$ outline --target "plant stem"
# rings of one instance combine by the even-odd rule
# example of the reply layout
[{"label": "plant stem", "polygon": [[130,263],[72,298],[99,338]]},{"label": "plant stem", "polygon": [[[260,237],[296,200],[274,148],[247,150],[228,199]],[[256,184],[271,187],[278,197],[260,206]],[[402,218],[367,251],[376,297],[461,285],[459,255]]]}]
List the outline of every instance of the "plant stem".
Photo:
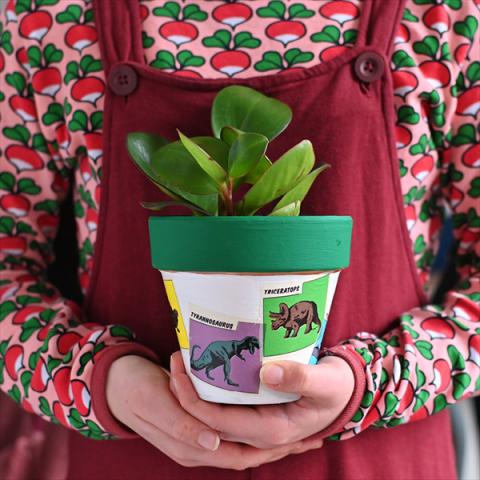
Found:
[{"label": "plant stem", "polygon": [[231,179],[228,179],[228,183],[223,185],[222,192],[223,200],[226,208],[227,214],[227,215],[232,216],[234,215],[233,190],[233,178],[229,178]]}]

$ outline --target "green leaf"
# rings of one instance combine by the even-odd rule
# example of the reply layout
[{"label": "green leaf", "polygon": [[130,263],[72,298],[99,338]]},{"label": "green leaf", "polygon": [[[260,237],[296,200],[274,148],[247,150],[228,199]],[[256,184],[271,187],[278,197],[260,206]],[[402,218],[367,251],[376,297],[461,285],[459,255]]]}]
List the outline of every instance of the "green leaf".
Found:
[{"label": "green leaf", "polygon": [[35,68],[41,67],[42,59],[42,54],[39,48],[35,46],[33,46],[28,48],[27,52],[27,56],[29,63],[30,67]]},{"label": "green leaf", "polygon": [[273,211],[268,215],[272,216],[299,216],[300,212],[301,204],[302,203],[298,201],[289,204]]},{"label": "green leaf", "polygon": [[29,224],[25,223],[26,222],[19,221],[17,224],[17,233],[20,234],[29,234],[36,235],[36,233]]},{"label": "green leaf", "polygon": [[433,347],[431,343],[427,341],[421,340],[418,341],[414,343],[419,352],[424,358],[428,360],[432,360],[433,358],[432,349]]},{"label": "green leaf", "polygon": [[22,383],[24,393],[25,393],[24,397],[28,397],[28,391],[32,382],[33,373],[31,372],[23,372],[20,378],[20,382]]},{"label": "green leaf", "polygon": [[41,191],[41,187],[38,186],[33,179],[29,178],[23,178],[18,181],[18,191],[22,193],[25,193],[33,195],[39,194]]},{"label": "green leaf", "polygon": [[440,47],[439,41],[436,37],[432,36],[426,36],[423,41],[414,42],[413,49],[416,53],[426,55],[434,60]]},{"label": "green leaf", "polygon": [[190,194],[203,195],[218,193],[218,184],[201,168],[197,162],[179,140],[166,145],[157,150],[153,155],[152,163],[149,167],[157,183],[161,185],[173,185]]},{"label": "green leaf", "polygon": [[220,91],[215,98],[212,107],[212,128],[215,135],[218,138],[223,127],[228,126],[236,128],[245,132],[251,132],[261,134],[267,137],[270,141],[277,136],[287,127],[291,120],[292,116],[292,112],[289,106],[273,98],[268,97],[259,92],[248,87],[236,85],[227,87]]},{"label": "green leaf", "polygon": [[93,113],[92,113],[90,117],[90,121],[92,128],[93,131],[97,130],[102,129],[103,125],[103,112],[101,111],[97,111]]},{"label": "green leaf", "polygon": [[423,371],[419,368],[418,363],[416,367],[417,386],[416,388],[418,389],[425,385],[426,379],[426,377]]},{"label": "green leaf", "polygon": [[8,127],[3,129],[3,134],[8,138],[12,140],[18,141],[27,146],[30,139],[30,134],[29,130],[25,127],[21,125],[16,125],[15,127],[11,128]]},{"label": "green leaf", "polygon": [[[217,195],[193,195],[173,185],[164,183],[162,185],[157,175],[152,169],[150,164],[153,151],[164,145],[166,140],[154,135],[139,132],[129,134],[128,139],[128,143],[130,154],[139,168],[155,183],[158,188],[171,197],[177,200],[183,199],[209,212],[210,214],[215,215],[218,210],[218,199]],[[227,161],[228,149],[225,144],[209,137],[196,137],[195,140],[205,150],[217,159],[224,157],[223,165],[227,166]]]},{"label": "green leaf", "polygon": [[400,50],[396,52],[393,55],[392,59],[394,64],[397,69],[408,67],[415,67],[416,65],[414,60],[407,52]]},{"label": "green leaf", "polygon": [[13,219],[9,217],[3,216],[5,217],[0,217],[0,233],[11,235],[15,224]]},{"label": "green leaf", "polygon": [[66,73],[64,78],[64,82],[67,86],[70,81],[75,79],[80,78],[80,68],[79,64],[75,61],[70,61],[67,65],[66,69]]},{"label": "green leaf", "polygon": [[340,31],[337,27],[329,25],[329,26],[324,27],[322,31],[315,33],[310,37],[313,42],[324,42],[328,43],[339,44],[340,36]]},{"label": "green leaf", "polygon": [[80,67],[85,74],[95,72],[101,71],[102,69],[102,64],[100,60],[94,59],[92,55],[86,55],[81,59],[80,63]]},{"label": "green leaf", "polygon": [[457,348],[453,345],[449,345],[447,349],[448,355],[452,366],[452,370],[464,370],[465,368],[465,361],[463,357]]},{"label": "green leaf", "polygon": [[145,31],[142,31],[142,45],[144,49],[146,49],[150,48],[154,45],[155,41],[153,37],[149,36]]},{"label": "green leaf", "polygon": [[256,70],[262,72],[272,70],[279,70],[283,69],[283,60],[281,56],[278,52],[272,51],[268,51],[263,53],[262,60],[258,61],[254,66]]},{"label": "green leaf", "polygon": [[33,135],[32,140],[32,145],[33,149],[43,153],[49,153],[48,149],[47,142],[44,136],[40,133],[37,133]]},{"label": "green leaf", "polygon": [[351,44],[351,45],[356,43],[358,35],[358,30],[354,29],[351,29],[344,32],[343,35],[344,40],[344,44]]},{"label": "green leaf", "polygon": [[2,321],[11,313],[17,310],[16,307],[15,303],[12,301],[6,301],[0,304],[0,321]]},{"label": "green leaf", "polygon": [[205,173],[206,173],[219,185],[223,183],[226,179],[227,174],[225,170],[202,148],[193,141],[177,130],[180,140],[185,148],[195,160]]},{"label": "green leaf", "polygon": [[397,113],[399,123],[404,123],[412,125],[418,124],[420,120],[420,115],[415,111],[413,107],[409,106],[404,106],[400,107]]},{"label": "green leaf", "polygon": [[16,90],[18,94],[22,94],[24,91],[26,86],[26,82],[24,77],[21,73],[17,72],[14,72],[14,73],[6,75],[6,82]]},{"label": "green leaf", "polygon": [[194,55],[191,51],[185,50],[178,53],[177,57],[179,64],[183,67],[197,67],[201,66],[205,64],[205,60],[203,57]]},{"label": "green leaf", "polygon": [[480,178],[478,177],[476,178],[474,178],[471,183],[471,187],[468,191],[468,195],[469,195],[473,198],[479,198],[480,196]]},{"label": "green leaf", "polygon": [[276,212],[277,210],[281,209],[290,204],[298,202],[301,203],[304,199],[316,179],[320,173],[331,165],[325,164],[320,167],[314,170],[300,180],[290,191],[286,193],[273,209],[272,213]]},{"label": "green leaf", "polygon": [[267,7],[261,7],[256,10],[257,15],[262,18],[274,18],[283,19],[285,15],[286,11],[285,4],[281,1],[270,1]]},{"label": "green leaf", "polygon": [[471,378],[469,374],[465,373],[460,373],[453,376],[453,384],[454,388],[453,395],[456,400],[460,400],[463,396],[467,388],[471,382]]},{"label": "green leaf", "polygon": [[44,52],[44,57],[47,65],[60,62],[63,58],[63,51],[58,49],[52,44],[48,44],[45,48],[43,54]]},{"label": "green leaf", "polygon": [[284,57],[287,62],[289,67],[296,65],[300,63],[305,63],[311,61],[314,57],[313,52],[303,52],[297,48],[293,48],[286,51]]},{"label": "green leaf", "polygon": [[0,175],[0,189],[12,192],[15,186],[15,180],[14,175],[8,172],[1,172]]},{"label": "green leaf", "polygon": [[16,298],[17,303],[21,306],[24,307],[31,304],[37,303],[41,303],[41,301],[39,298],[28,295],[21,295]]},{"label": "green leaf", "polygon": [[194,4],[192,4],[184,7],[183,12],[183,18],[184,20],[191,19],[189,20],[203,21],[207,19],[208,18],[208,14],[200,9],[198,5]]},{"label": "green leaf", "polygon": [[419,18],[411,13],[409,9],[408,8],[404,8],[403,15],[403,20],[411,22],[418,22],[419,20]]},{"label": "green leaf", "polygon": [[118,325],[115,325],[110,328],[110,334],[114,337],[122,337],[130,339],[134,338],[130,329],[126,327]]},{"label": "green leaf", "polygon": [[257,164],[255,168],[244,178],[242,180],[243,183],[250,184],[252,185],[256,183],[263,174],[271,167],[272,163],[268,158],[264,155]]},{"label": "green leaf", "polygon": [[164,50],[159,50],[156,55],[156,58],[151,64],[153,67],[161,69],[175,69],[175,59],[173,55],[168,51]]},{"label": "green leaf", "polygon": [[397,407],[400,402],[398,398],[391,392],[388,392],[385,399],[385,411],[383,415],[383,417],[389,417],[393,415],[394,414]]},{"label": "green leaf", "polygon": [[78,110],[74,112],[72,119],[69,123],[69,129],[73,132],[79,131],[83,131],[86,132],[88,128],[88,118],[86,114],[83,110]]},{"label": "green leaf", "polygon": [[80,23],[80,19],[82,14],[82,10],[80,6],[76,5],[69,5],[66,10],[57,14],[56,18],[57,22],[62,24],[65,23]]},{"label": "green leaf", "polygon": [[467,70],[467,77],[470,81],[473,84],[477,83],[480,79],[480,62],[476,61],[477,62],[474,62],[470,65],[469,66]]},{"label": "green leaf", "polygon": [[228,49],[231,41],[231,34],[228,30],[220,29],[215,32],[213,36],[206,37],[202,40],[202,44],[207,47],[215,47],[224,49]]},{"label": "green leaf", "polygon": [[8,394],[18,405],[21,401],[21,394],[19,389],[17,385],[14,384],[10,390],[9,389]]},{"label": "green leaf", "polygon": [[78,411],[74,408],[72,408],[67,418],[68,418],[69,423],[76,429],[80,429],[84,427],[85,427],[85,423],[82,418]]},{"label": "green leaf", "polygon": [[245,195],[241,207],[244,215],[252,215],[260,208],[288,192],[295,186],[297,182],[311,171],[315,162],[315,158],[312,143],[307,140],[303,140],[285,153],[274,163],[250,189]]},{"label": "green leaf", "polygon": [[45,397],[40,397],[39,402],[39,407],[41,412],[45,415],[49,417],[53,416],[52,411],[50,405],[48,401]]},{"label": "green leaf", "polygon": [[64,121],[64,111],[63,106],[59,103],[53,103],[49,104],[47,111],[42,117],[42,120],[45,125],[49,126],[55,123]]},{"label": "green leaf", "polygon": [[289,19],[300,18],[310,18],[315,15],[314,11],[306,8],[302,3],[295,3],[290,6],[288,10],[289,15]]},{"label": "green leaf", "polygon": [[21,325],[21,330],[22,332],[20,336],[20,341],[22,342],[26,342],[35,332],[39,330],[42,326],[38,318],[37,317],[33,317],[31,318]]},{"label": "green leaf", "polygon": [[256,48],[261,45],[261,41],[257,38],[253,37],[250,32],[241,32],[236,34],[234,38],[234,45],[236,49],[243,48]]},{"label": "green leaf", "polygon": [[441,394],[435,398],[434,401],[434,406],[433,413],[437,413],[442,410],[448,406],[448,403],[444,394]]},{"label": "green leaf", "polygon": [[454,30],[457,34],[467,38],[471,41],[473,41],[475,34],[478,29],[478,21],[474,16],[468,15],[464,21],[455,22],[454,26]]},{"label": "green leaf", "polygon": [[422,407],[423,407],[429,398],[430,397],[430,393],[426,390],[423,389],[415,395],[415,404],[413,408],[413,412],[415,413],[417,411]]},{"label": "green leaf", "polygon": [[178,201],[163,201],[159,202],[141,202],[141,205],[145,208],[154,211],[160,211],[166,208],[170,207],[181,206],[189,209],[194,212],[199,213],[206,216],[212,216],[209,212],[198,207],[188,202]]},{"label": "green leaf", "polygon": [[472,144],[476,143],[476,132],[474,124],[465,124],[460,127],[456,135],[452,139],[452,145],[457,146]]},{"label": "green leaf", "polygon": [[237,178],[245,176],[254,168],[265,153],[268,143],[268,139],[263,135],[247,132],[239,135],[237,139],[233,143],[230,148],[228,160],[228,172],[230,177]]},{"label": "green leaf", "polygon": [[180,7],[178,3],[170,1],[165,3],[163,7],[157,7],[153,9],[153,14],[156,16],[160,16],[172,18],[177,19],[180,13]]}]

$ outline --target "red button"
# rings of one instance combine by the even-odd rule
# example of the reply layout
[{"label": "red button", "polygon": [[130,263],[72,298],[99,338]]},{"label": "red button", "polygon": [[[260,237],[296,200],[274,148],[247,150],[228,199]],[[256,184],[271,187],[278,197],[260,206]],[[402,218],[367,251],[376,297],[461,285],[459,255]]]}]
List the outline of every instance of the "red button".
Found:
[{"label": "red button", "polygon": [[365,52],[358,57],[355,62],[355,72],[357,76],[361,81],[370,83],[375,81],[379,79],[383,75],[385,68],[385,63],[383,57],[378,54],[374,52]]},{"label": "red button", "polygon": [[120,64],[114,66],[111,70],[109,74],[108,83],[110,87],[114,94],[121,96],[126,96],[132,93],[136,89],[138,82],[138,78],[136,73],[134,69],[127,65]]}]

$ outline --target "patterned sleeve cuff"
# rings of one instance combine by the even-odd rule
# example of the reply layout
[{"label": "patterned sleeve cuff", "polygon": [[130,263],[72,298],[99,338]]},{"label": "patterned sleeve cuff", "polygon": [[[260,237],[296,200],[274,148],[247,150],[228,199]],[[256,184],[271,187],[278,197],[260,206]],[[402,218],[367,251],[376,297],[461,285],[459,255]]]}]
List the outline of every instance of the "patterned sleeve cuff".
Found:
[{"label": "patterned sleeve cuff", "polygon": [[138,435],[125,425],[120,422],[114,417],[109,409],[106,398],[106,382],[109,369],[112,363],[117,359],[123,356],[130,355],[136,355],[144,357],[151,360],[156,363],[160,362],[158,355],[150,349],[137,343],[129,342],[110,346],[103,351],[101,351],[95,359],[95,365],[92,372],[91,382],[92,408],[101,425],[110,433],[118,438],[125,439],[136,438]]},{"label": "patterned sleeve cuff", "polygon": [[365,365],[362,357],[351,349],[342,345],[331,348],[321,350],[319,358],[332,355],[340,357],[348,363],[352,370],[354,377],[354,389],[351,398],[346,406],[339,416],[335,419],[333,423],[318,433],[321,438],[326,438],[337,433],[342,432],[344,427],[350,422],[359,408],[365,391],[366,386]]}]

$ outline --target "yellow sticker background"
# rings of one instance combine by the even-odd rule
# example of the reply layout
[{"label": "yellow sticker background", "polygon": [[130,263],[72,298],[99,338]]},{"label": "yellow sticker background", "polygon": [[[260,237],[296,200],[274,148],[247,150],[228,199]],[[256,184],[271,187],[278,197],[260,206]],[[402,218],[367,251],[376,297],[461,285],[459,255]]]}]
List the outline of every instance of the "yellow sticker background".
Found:
[{"label": "yellow sticker background", "polygon": [[178,325],[176,331],[180,347],[187,349],[189,348],[189,343],[187,334],[185,326],[178,301],[173,282],[172,280],[165,280],[164,283],[169,303],[172,309],[178,312]]}]

